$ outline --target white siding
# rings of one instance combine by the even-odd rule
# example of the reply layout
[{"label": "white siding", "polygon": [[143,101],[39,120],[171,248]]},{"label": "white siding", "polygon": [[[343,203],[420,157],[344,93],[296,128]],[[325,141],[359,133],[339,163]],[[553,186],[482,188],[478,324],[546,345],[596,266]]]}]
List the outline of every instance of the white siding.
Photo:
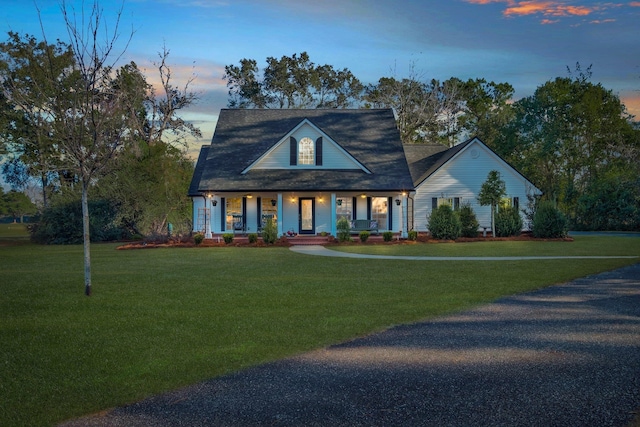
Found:
[{"label": "white siding", "polygon": [[319,198],[316,198],[315,209],[315,229],[316,233],[326,232],[331,234],[331,202],[330,197],[322,197],[322,202],[320,202]]},{"label": "white siding", "polygon": [[511,198],[518,197],[524,228],[529,228],[522,213],[527,203],[527,190],[531,191],[530,184],[522,176],[485,146],[477,142],[473,142],[417,187],[414,199],[414,226],[417,231],[427,231],[428,218],[431,214],[432,198],[460,198],[460,204],[469,203],[473,209],[481,228],[491,226],[491,211],[489,206],[481,206],[477,200],[477,196],[490,171],[497,170],[506,186],[506,197]]},{"label": "white siding", "polygon": [[309,138],[315,142],[319,137],[323,136],[323,166],[307,165],[302,165],[290,166],[290,153],[289,134],[281,141],[269,152],[254,165],[250,169],[286,169],[290,168],[337,169],[358,169],[361,167],[334,142],[310,125],[305,123],[301,126],[291,135],[298,141],[305,137]]}]

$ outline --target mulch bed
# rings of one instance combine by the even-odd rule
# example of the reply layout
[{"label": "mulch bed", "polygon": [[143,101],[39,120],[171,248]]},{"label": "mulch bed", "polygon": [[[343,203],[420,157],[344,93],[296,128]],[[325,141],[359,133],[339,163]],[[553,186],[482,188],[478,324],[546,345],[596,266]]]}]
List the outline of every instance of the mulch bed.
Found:
[{"label": "mulch bed", "polygon": [[[388,245],[425,243],[429,244],[448,243],[464,243],[488,241],[547,241],[572,242],[574,239],[570,237],[551,239],[546,239],[536,238],[529,232],[525,232],[518,236],[504,237],[479,236],[475,238],[462,237],[455,240],[442,240],[432,239],[428,233],[419,233],[417,239],[413,241],[406,239],[399,240],[395,238],[391,241],[385,242],[380,239],[374,239],[370,238],[367,242],[363,243],[356,237],[350,242],[338,242],[335,238],[319,239],[317,244],[328,245],[372,245],[381,244]],[[192,238],[185,240],[172,240],[164,242],[130,242],[117,247],[118,250],[135,249],[167,248],[172,247],[274,247],[287,247],[296,244],[285,237],[278,239],[274,244],[270,245],[265,244],[261,239],[254,243],[249,243],[246,237],[235,238],[232,243],[226,244],[222,238],[218,239],[205,239],[200,245],[196,245]]]}]

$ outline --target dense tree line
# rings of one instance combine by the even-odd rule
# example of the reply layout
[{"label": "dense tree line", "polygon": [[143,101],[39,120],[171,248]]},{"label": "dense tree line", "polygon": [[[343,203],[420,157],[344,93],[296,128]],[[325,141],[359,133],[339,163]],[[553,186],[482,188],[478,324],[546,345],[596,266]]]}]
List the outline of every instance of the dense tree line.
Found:
[{"label": "dense tree line", "polygon": [[[66,100],[66,92],[72,91],[77,67],[71,47],[61,42],[50,45],[31,36],[9,33],[9,41],[0,44],[0,78],[3,84],[2,145],[6,160],[3,165],[4,178],[15,189],[24,189],[30,181],[37,180],[44,210],[68,206],[75,199],[80,201],[82,181],[93,187],[92,196],[95,206],[102,199],[114,207],[112,220],[115,227],[121,229],[121,235],[161,235],[171,221],[176,231],[189,232],[190,206],[186,193],[193,169],[193,163],[186,155],[186,136],[200,136],[199,130],[178,116],[178,112],[197,100],[193,93],[175,86],[171,80],[171,71],[167,63],[169,51],[165,49],[159,56],[158,67],[162,93],[158,95],[134,62],[113,70],[103,70],[108,80],[101,89],[103,98],[94,102],[101,104],[94,120],[100,128],[82,130],[77,146],[70,145],[70,134],[75,135],[74,126],[64,122],[76,100]],[[77,158],[75,167],[68,163],[67,154],[71,152],[89,152],[86,159]],[[94,132],[112,140],[114,146],[90,140]],[[90,113],[74,110],[74,116],[89,119]],[[61,241],[55,236],[43,237],[41,232],[40,241]],[[95,152],[88,151],[84,144],[90,144]],[[106,117],[107,113],[113,114],[110,124]],[[86,165],[93,159],[97,160],[95,165]]]},{"label": "dense tree line", "polygon": [[[161,232],[169,221],[174,221],[178,229],[190,230],[189,204],[186,194],[193,166],[186,158],[186,149],[179,149],[186,135],[200,137],[200,130],[180,118],[179,112],[193,103],[197,97],[187,89],[191,80],[181,89],[174,85],[167,62],[169,52],[165,47],[157,64],[161,85],[160,94],[156,92],[133,62],[116,68],[123,52],[116,51],[121,8],[114,26],[104,22],[98,0],[94,0],[93,8],[83,9],[80,19],[63,3],[62,10],[69,38],[68,42],[58,41],[52,44],[34,37],[10,32],[8,41],[0,44],[0,152],[6,159],[2,172],[15,189],[36,178],[42,191],[43,211],[40,224],[33,230],[39,241],[59,243],[60,221],[65,215],[72,216],[80,204],[82,231],[62,242],[75,242],[79,237],[84,246],[85,294],[91,295],[90,242],[100,235],[111,238],[117,235],[112,229],[134,233],[152,234]],[[90,194],[93,201],[95,219],[90,217]],[[97,230],[110,230],[102,234]]]},{"label": "dense tree line", "polygon": [[[514,88],[507,82],[490,82],[481,78],[464,81],[454,77],[444,81],[421,78],[412,66],[407,78],[381,77],[376,84],[363,85],[347,68],[336,73],[331,66],[317,67],[305,52],[291,57],[267,58],[267,65],[261,71],[256,60],[243,58],[238,65],[227,65],[225,77],[229,91],[229,108],[390,108],[394,110],[401,138],[404,143],[438,143],[451,146],[473,136],[478,137],[531,180],[544,193],[543,198],[559,207],[575,228],[601,230],[640,230],[640,127],[615,93],[598,83],[592,83],[590,66],[584,71],[578,63],[574,70],[568,69],[569,77],[559,77],[544,83],[530,96],[514,101]],[[323,87],[341,89],[324,91]]]}]

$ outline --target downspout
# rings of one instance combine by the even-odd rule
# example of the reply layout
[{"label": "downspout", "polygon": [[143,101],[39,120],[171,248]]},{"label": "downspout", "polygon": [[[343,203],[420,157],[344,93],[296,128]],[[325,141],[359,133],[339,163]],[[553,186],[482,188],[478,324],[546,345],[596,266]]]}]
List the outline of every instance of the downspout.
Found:
[{"label": "downspout", "polygon": [[409,228],[408,219],[409,209],[407,206],[407,231],[411,231],[415,229],[415,217],[414,215],[415,211],[414,198],[411,196],[411,192],[408,192],[408,200],[411,200],[411,208],[412,216],[411,214],[412,220],[412,226],[410,230]]}]

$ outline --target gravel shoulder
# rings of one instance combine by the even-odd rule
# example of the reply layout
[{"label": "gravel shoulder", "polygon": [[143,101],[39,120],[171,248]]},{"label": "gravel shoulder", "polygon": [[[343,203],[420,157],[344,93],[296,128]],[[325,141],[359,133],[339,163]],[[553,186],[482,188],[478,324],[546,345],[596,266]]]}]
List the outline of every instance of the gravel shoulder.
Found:
[{"label": "gravel shoulder", "polygon": [[472,310],[413,324],[394,327],[383,332],[207,381],[88,417],[66,422],[65,426],[421,426],[626,426],[640,406],[640,263],[631,266],[528,293],[510,296]]}]

